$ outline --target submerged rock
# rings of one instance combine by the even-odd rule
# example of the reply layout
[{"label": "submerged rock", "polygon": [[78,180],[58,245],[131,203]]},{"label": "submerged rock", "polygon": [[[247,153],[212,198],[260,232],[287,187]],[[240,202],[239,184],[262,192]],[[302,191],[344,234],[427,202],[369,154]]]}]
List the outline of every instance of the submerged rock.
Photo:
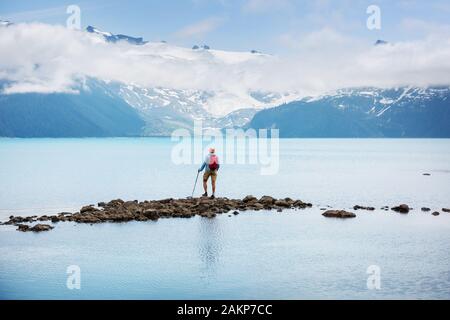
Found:
[{"label": "submerged rock", "polygon": [[355,210],[364,210],[373,211],[376,209],[373,207],[369,207],[357,205],[356,205],[352,208]]},{"label": "submerged rock", "polygon": [[357,216],[353,213],[342,210],[329,210],[325,212],[322,215],[326,217],[339,218],[354,218]]}]

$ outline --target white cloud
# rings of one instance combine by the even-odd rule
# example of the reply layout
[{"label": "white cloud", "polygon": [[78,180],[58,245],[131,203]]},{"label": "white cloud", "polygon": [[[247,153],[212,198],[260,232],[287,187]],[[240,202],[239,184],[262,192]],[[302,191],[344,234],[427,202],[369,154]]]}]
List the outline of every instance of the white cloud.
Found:
[{"label": "white cloud", "polygon": [[202,36],[218,28],[224,22],[224,18],[216,17],[211,17],[206,19],[205,19],[184,27],[181,30],[177,31],[175,35],[180,38],[189,38]]},{"label": "white cloud", "polygon": [[63,27],[43,24],[20,24],[0,29],[0,78],[11,83],[5,93],[42,92],[74,92],[84,76],[133,83],[149,87],[161,87],[179,89],[194,89],[228,93],[239,96],[254,90],[284,92],[298,91],[305,94],[315,94],[344,87],[363,86],[375,86],[384,87],[408,85],[450,85],[450,36],[428,36],[423,40],[376,46],[346,36],[329,29],[325,29],[302,35],[285,35],[284,39],[293,47],[295,53],[284,57],[210,50],[193,50],[162,43],[151,43],[141,46],[134,46],[127,43],[110,44],[95,35],[80,31],[67,30]]}]

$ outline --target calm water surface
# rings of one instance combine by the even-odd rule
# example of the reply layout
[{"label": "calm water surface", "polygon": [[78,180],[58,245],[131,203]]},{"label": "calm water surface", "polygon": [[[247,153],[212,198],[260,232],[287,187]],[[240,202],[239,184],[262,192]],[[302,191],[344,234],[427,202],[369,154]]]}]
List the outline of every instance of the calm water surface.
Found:
[{"label": "calm water surface", "polygon": [[[450,214],[444,213],[437,217],[417,210],[424,205],[435,210],[450,206],[450,140],[282,140],[280,146],[280,169],[278,175],[262,176],[257,165],[222,165],[218,182],[219,194],[229,197],[242,197],[248,194],[299,198],[315,205],[312,209],[283,213],[259,212],[230,217],[223,215],[215,219],[162,219],[157,222],[90,225],[59,224],[52,232],[37,234],[16,232],[13,227],[0,226],[0,299],[81,298],[200,298],[293,298],[398,298],[402,299],[427,298],[450,299]],[[197,165],[177,166],[172,164],[170,155],[173,145],[168,139],[142,139],[0,139],[0,220],[6,220],[9,215],[33,215],[79,209],[82,205],[119,198],[127,200],[190,196]],[[380,206],[409,203],[415,210],[407,216],[378,210],[374,212],[357,212],[358,218],[344,221],[322,218],[320,207],[349,208],[356,204]],[[66,269],[70,264],[81,267],[81,290],[68,290]],[[367,267],[377,264],[381,271],[381,290],[367,290]]]}]

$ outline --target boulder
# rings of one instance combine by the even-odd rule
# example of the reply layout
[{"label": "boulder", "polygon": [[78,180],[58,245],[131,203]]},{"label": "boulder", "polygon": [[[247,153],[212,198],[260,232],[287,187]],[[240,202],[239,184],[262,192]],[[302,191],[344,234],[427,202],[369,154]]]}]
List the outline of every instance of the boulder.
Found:
[{"label": "boulder", "polygon": [[339,218],[354,218],[357,216],[353,213],[342,210],[329,210],[325,212],[322,215],[326,217]]},{"label": "boulder", "polygon": [[257,201],[257,198],[251,195],[249,195],[245,197],[242,201],[245,203]]},{"label": "boulder", "polygon": [[34,226],[31,227],[27,225],[19,224],[18,225],[17,224],[18,228],[17,230],[23,232],[40,232],[49,231],[53,229],[53,227],[49,225],[43,224],[38,224]]},{"label": "boulder", "polygon": [[292,205],[297,208],[302,208],[302,209],[310,207],[312,207],[312,204],[310,203],[304,203],[304,202],[300,200],[295,200],[297,201],[294,201]]},{"label": "boulder", "polygon": [[256,203],[252,205],[253,209],[259,211],[257,210],[261,210],[264,209],[264,205],[263,205],[259,203]]},{"label": "boulder", "polygon": [[30,227],[28,225],[20,224],[15,225],[18,227],[17,230],[22,232],[26,232],[29,231]]},{"label": "boulder", "polygon": [[38,224],[34,226],[29,229],[34,232],[38,232],[49,231],[55,228],[49,225],[43,224]]},{"label": "boulder", "polygon": [[405,204],[401,204],[401,205],[391,208],[391,210],[401,213],[405,213],[405,214],[409,212],[410,210],[409,206]]},{"label": "boulder", "polygon": [[263,204],[264,205],[270,205],[275,204],[273,203],[277,200],[275,198],[268,196],[264,196],[260,198],[259,202]]},{"label": "boulder", "polygon": [[121,199],[115,199],[117,200],[113,200],[109,202],[106,206],[111,207],[118,207],[122,205],[123,205],[124,201]]},{"label": "boulder", "polygon": [[85,213],[90,212],[97,211],[99,210],[95,208],[91,205],[87,206],[85,206],[80,209],[80,213]]},{"label": "boulder", "polygon": [[4,223],[6,225],[11,225],[25,223],[29,223],[34,221],[35,220],[31,217],[19,217],[13,216],[9,221]]},{"label": "boulder", "polygon": [[144,216],[149,219],[154,221],[159,219],[160,215],[158,214],[157,210],[153,209],[148,209],[143,212],[143,214]]},{"label": "boulder", "polygon": [[288,197],[284,198],[284,201],[290,204],[291,206],[295,201],[294,200]]},{"label": "boulder", "polygon": [[279,207],[282,207],[287,208],[291,206],[291,204],[285,200],[276,200],[274,204]]}]

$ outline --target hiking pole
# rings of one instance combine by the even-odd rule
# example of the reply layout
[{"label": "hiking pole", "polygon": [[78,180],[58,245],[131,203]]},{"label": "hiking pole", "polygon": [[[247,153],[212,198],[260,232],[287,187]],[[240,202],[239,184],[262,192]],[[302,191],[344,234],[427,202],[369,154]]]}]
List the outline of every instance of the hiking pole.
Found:
[{"label": "hiking pole", "polygon": [[199,175],[200,172],[198,170],[195,182],[193,189],[191,198],[193,198],[193,197],[195,190]]}]

